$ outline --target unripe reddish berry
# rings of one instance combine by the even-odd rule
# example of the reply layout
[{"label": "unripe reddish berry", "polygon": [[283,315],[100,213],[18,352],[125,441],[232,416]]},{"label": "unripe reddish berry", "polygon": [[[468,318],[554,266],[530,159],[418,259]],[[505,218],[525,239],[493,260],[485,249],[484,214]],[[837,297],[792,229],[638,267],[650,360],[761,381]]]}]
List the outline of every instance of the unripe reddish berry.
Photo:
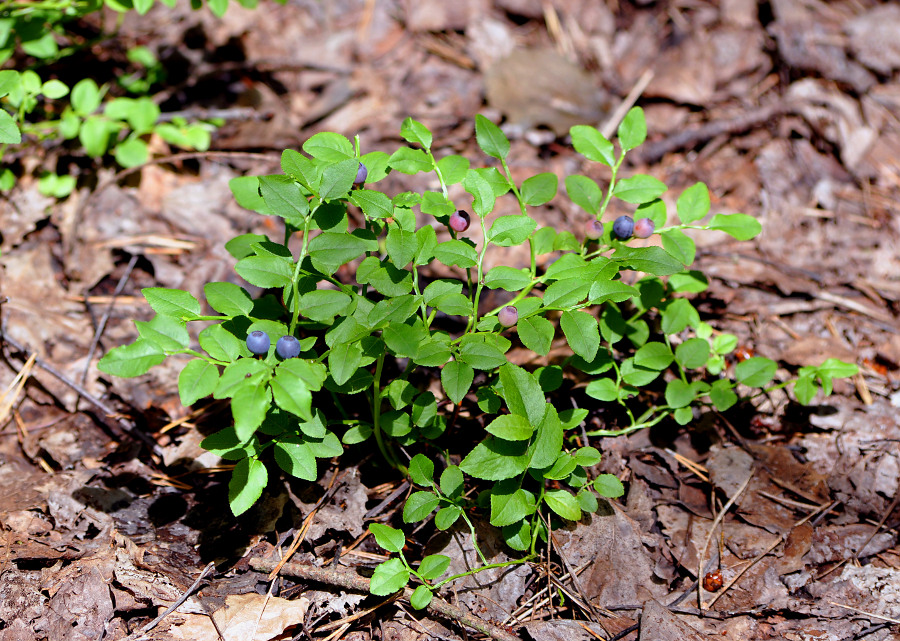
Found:
[{"label": "unripe reddish berry", "polygon": [[449,217],[449,226],[455,231],[459,233],[465,232],[469,228],[471,220],[469,214],[463,210],[459,210]]},{"label": "unripe reddish berry", "polygon": [[517,323],[518,319],[518,312],[515,306],[510,305],[504,307],[499,311],[498,316],[499,323],[504,327],[511,327]]},{"label": "unripe reddish berry", "polygon": [[642,218],[634,222],[634,235],[638,238],[644,239],[647,238],[653,234],[655,229],[655,224],[650,218]]},{"label": "unripe reddish berry", "polygon": [[588,239],[595,240],[599,238],[603,235],[604,228],[602,223],[598,220],[593,220],[588,223],[586,227],[585,234]]}]

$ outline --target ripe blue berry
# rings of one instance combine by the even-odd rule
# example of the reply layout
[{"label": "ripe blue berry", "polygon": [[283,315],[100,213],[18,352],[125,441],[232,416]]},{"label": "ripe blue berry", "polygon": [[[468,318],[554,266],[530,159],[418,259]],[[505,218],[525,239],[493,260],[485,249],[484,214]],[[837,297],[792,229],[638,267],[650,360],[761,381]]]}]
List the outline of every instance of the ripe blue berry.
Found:
[{"label": "ripe blue berry", "polygon": [[634,222],[631,217],[622,215],[614,221],[612,229],[613,234],[621,240],[626,240],[630,238],[634,231]]},{"label": "ripe blue berry", "polygon": [[449,225],[455,232],[465,232],[469,227],[471,219],[468,213],[463,210],[459,210],[450,216],[449,221]]},{"label": "ripe blue berry", "polygon": [[359,166],[356,177],[353,184],[360,185],[365,183],[368,174],[367,169],[365,165],[359,162]]},{"label": "ripe blue berry", "polygon": [[588,223],[586,227],[585,234],[588,239],[595,240],[599,238],[603,235],[604,228],[602,223],[597,220],[593,220]]},{"label": "ripe blue berry", "polygon": [[638,238],[646,239],[653,234],[655,229],[655,224],[650,218],[643,218],[636,221],[634,225],[634,235]]},{"label": "ripe blue berry", "polygon": [[288,359],[298,357],[301,351],[299,342],[294,336],[282,336],[276,343],[276,354],[283,359]]},{"label": "ripe blue berry", "polygon": [[261,330],[257,330],[250,333],[247,338],[246,344],[250,352],[255,355],[264,355],[268,352],[270,345],[270,339],[267,333]]},{"label": "ripe blue berry", "polygon": [[511,327],[517,323],[518,319],[518,312],[516,306],[506,306],[499,311],[498,316],[499,323],[504,327]]}]

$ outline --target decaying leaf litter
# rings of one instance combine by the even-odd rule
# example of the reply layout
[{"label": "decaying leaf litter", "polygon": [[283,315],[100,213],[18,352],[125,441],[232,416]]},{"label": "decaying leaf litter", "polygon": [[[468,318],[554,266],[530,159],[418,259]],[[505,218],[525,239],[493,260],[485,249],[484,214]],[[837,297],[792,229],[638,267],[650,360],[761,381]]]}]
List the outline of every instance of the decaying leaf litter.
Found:
[{"label": "decaying leaf litter", "polygon": [[[3,367],[0,371],[2,571],[0,575],[0,639],[195,638],[464,638],[472,633],[538,639],[888,639],[897,634],[900,603],[896,500],[900,476],[897,204],[900,187],[899,7],[878,2],[547,2],[519,0],[462,3],[349,1],[303,2],[251,11],[231,7],[224,18],[156,8],[146,18],[125,20],[121,38],[151,44],[188,69],[169,97],[196,112],[234,109],[211,154],[152,164],[116,181],[111,170],[63,203],[47,199],[26,183],[11,194],[2,214]],[[197,445],[223,415],[214,402],[190,412],[178,404],[175,367],[163,364],[141,379],[106,379],[94,369],[99,354],[133,337],[131,318],[149,318],[139,288],[158,285],[199,291],[204,283],[229,277],[232,262],[222,245],[237,232],[275,230],[232,202],[228,179],[277,167],[278,151],[324,129],[359,135],[368,150],[396,140],[398,123],[411,114],[438,133],[436,147],[474,157],[473,114],[503,121],[513,141],[514,171],[588,172],[557,138],[579,121],[604,127],[632,100],[645,107],[651,137],[637,170],[657,176],[678,190],[700,179],[710,185],[719,209],[753,214],[765,227],[755,244],[730,244],[712,235],[698,237],[698,266],[712,281],[697,303],[709,322],[740,337],[742,350],[776,359],[788,371],[834,357],[859,363],[862,374],[825,403],[801,410],[777,392],[760,399],[755,413],[705,417],[682,431],[670,426],[592,442],[605,454],[599,470],[620,476],[629,493],[576,527],[555,531],[545,561],[493,576],[481,573],[442,595],[483,632],[436,612],[418,613],[399,601],[366,596],[337,578],[385,558],[364,529],[370,521],[392,522],[408,486],[373,472],[366,460],[325,471],[320,485],[287,484],[238,520],[229,515],[219,462]],[[407,537],[414,554],[442,552],[462,566],[472,554],[463,537],[431,538],[426,528]],[[534,213],[544,224],[581,229],[585,214],[555,203]],[[289,563],[322,568],[319,577],[266,574],[291,552]],[[96,329],[114,302],[97,352],[90,351]],[[598,406],[587,429],[603,429],[604,414]],[[527,259],[511,252],[501,258],[512,265]],[[134,435],[151,435],[153,448]]]}]

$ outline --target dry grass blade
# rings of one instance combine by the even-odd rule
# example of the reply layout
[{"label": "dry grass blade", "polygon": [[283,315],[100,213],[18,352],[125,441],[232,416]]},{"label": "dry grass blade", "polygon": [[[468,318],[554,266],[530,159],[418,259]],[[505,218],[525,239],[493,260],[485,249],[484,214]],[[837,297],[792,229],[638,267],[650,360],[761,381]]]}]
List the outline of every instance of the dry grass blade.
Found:
[{"label": "dry grass blade", "polygon": [[31,373],[36,361],[36,355],[34,352],[24,364],[8,387],[0,397],[0,425],[5,424],[9,417],[13,406],[14,406]]}]

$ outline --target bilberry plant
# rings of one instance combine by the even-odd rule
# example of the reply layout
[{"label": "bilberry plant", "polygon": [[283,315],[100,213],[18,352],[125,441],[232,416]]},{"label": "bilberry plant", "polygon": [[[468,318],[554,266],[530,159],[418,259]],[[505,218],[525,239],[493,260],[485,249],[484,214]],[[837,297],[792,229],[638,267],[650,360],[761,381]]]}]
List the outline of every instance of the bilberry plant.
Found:
[{"label": "bilberry plant", "polygon": [[[468,530],[482,563],[461,575],[445,576],[450,560],[442,555],[429,555],[415,566],[404,555],[405,535],[401,530],[375,523],[370,528],[380,546],[398,556],[380,565],[372,576],[371,591],[389,595],[414,580],[413,606],[426,607],[435,591],[454,579],[490,566],[478,544],[473,511],[483,513],[509,547],[522,553],[508,565],[531,559],[547,536],[547,522],[576,521],[598,508],[598,498],[622,496],[624,488],[616,476],[594,473],[602,453],[585,441],[579,427],[600,401],[619,421],[585,433],[588,437],[628,433],[670,419],[688,425],[700,411],[727,411],[743,398],[791,385],[798,402],[809,404],[818,390],[831,393],[833,379],[853,375],[856,366],[829,359],[819,366],[801,368],[796,379],[775,382],[776,362],[756,356],[732,366],[727,359],[738,340],[703,320],[687,295],[703,291],[708,283],[702,273],[691,270],[696,246],[686,230],[716,230],[747,241],[760,231],[759,222],[745,214],[713,214],[707,187],[701,182],[685,190],[676,200],[677,223],[661,198],[668,187],[648,175],[619,176],[627,154],[647,136],[643,112],[632,108],[618,128],[618,147],[590,126],[570,129],[575,151],[608,169],[604,187],[583,174],[565,177],[567,197],[592,218],[584,239],[565,229],[539,226],[529,212],[558,195],[556,174],[539,172],[521,183],[513,182],[507,160],[510,144],[501,130],[482,115],[475,116],[476,141],[492,161],[489,167],[472,167],[468,158],[450,154],[436,159],[430,130],[410,117],[400,129],[410,146],[361,154],[357,143],[329,131],[308,138],[301,149],[282,153],[282,174],[236,178],[230,184],[239,204],[284,220],[284,238],[272,239],[255,233],[232,238],[225,246],[235,259],[237,275],[265,292],[255,299],[245,288],[229,281],[205,285],[206,307],[189,292],[153,287],[142,291],[157,316],[139,323],[133,343],[113,349],[100,362],[101,370],[118,376],[139,376],[172,354],[188,356],[177,383],[182,403],[187,406],[209,396],[231,400],[233,424],[205,438],[201,446],[234,463],[228,499],[235,515],[250,509],[268,483],[271,465],[309,482],[318,479],[318,459],[341,456],[343,449],[373,440],[385,463],[408,477],[416,490],[407,498],[402,517],[407,524],[432,519],[440,531],[457,525]],[[561,337],[571,352],[562,364],[533,369],[508,362],[507,351],[518,344],[542,358]],[[373,187],[389,173],[434,172],[436,189],[386,194]],[[486,267],[488,252],[512,246],[524,246],[528,265]],[[275,353],[254,359],[256,331],[279,337]],[[614,223],[602,222],[613,197],[635,210]],[[567,393],[565,406],[556,406],[553,394],[567,377],[583,394]],[[462,184],[472,217],[448,196],[450,186]],[[486,290],[502,291],[506,302],[493,309],[483,307]],[[205,322],[196,347],[185,327],[188,322]],[[517,210],[496,212],[498,199],[510,193]],[[653,243],[632,243],[633,219]],[[477,223],[480,242],[458,235]],[[368,168],[365,189],[356,182],[361,162]],[[581,398],[585,407],[570,407],[569,398]],[[441,394],[429,384],[439,376]]]}]

